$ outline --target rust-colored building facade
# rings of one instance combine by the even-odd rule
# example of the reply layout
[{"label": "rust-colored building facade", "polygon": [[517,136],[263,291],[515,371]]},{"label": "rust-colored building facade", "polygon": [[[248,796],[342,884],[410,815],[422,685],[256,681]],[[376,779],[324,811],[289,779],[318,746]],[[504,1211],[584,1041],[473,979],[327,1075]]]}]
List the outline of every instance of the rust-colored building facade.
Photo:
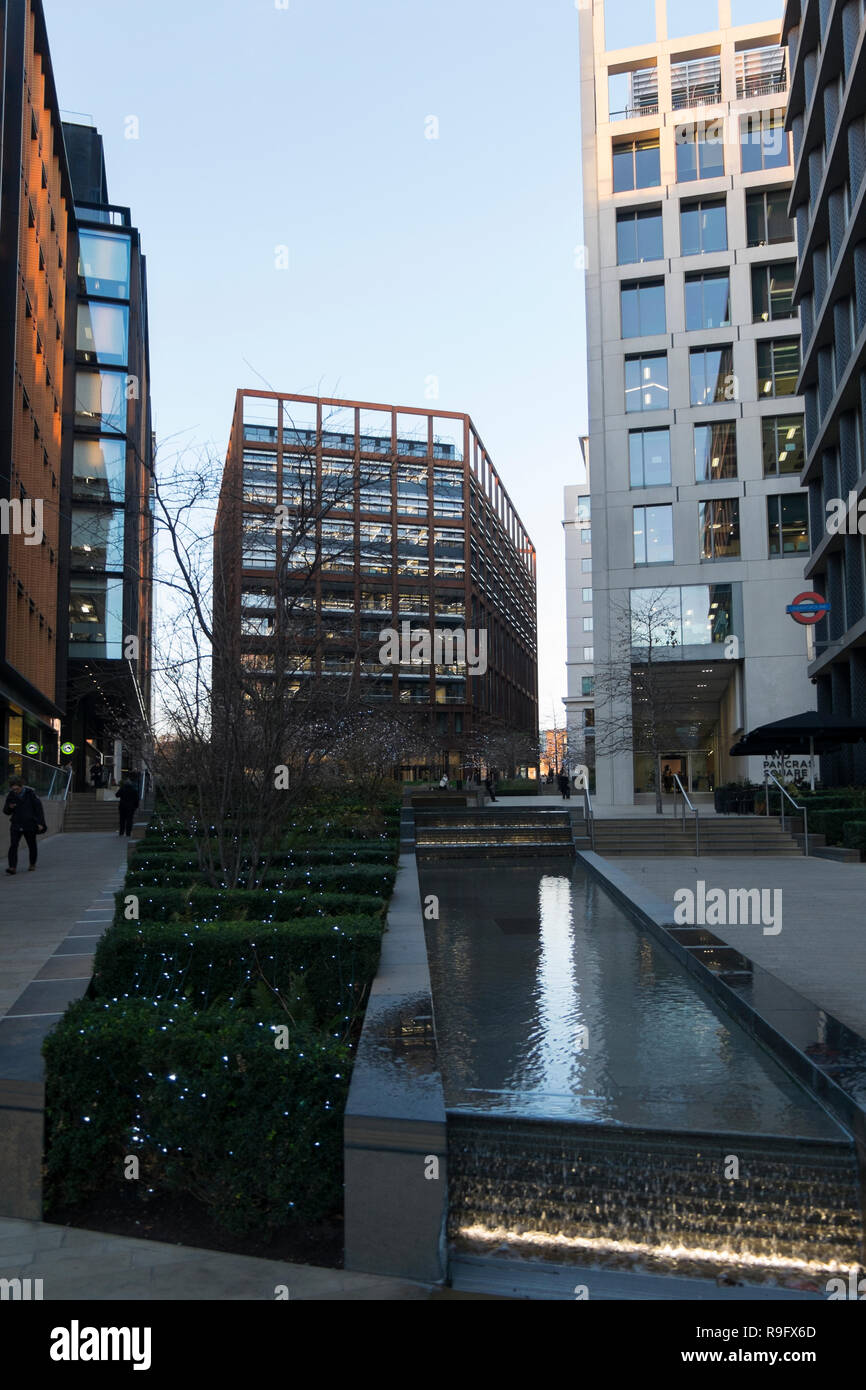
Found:
[{"label": "rust-colored building facade", "polygon": [[37,0],[5,0],[0,5],[2,44],[2,181],[0,185],[0,500],[3,504],[0,531],[0,743],[16,752],[29,742],[39,744],[42,758],[55,762],[66,675],[67,598],[64,577],[69,540],[68,500],[63,493],[69,477],[68,448],[62,431],[64,395],[67,384],[66,333],[69,294],[67,248],[73,207],[42,7]]},{"label": "rust-colored building facade", "polygon": [[[218,637],[243,664],[267,670],[279,615],[275,580],[310,614],[309,639],[295,657],[298,689],[308,676],[323,688],[352,690],[363,704],[389,703],[426,712],[449,771],[458,776],[474,730],[499,728],[537,737],[536,552],[469,415],[261,391],[238,391],[215,532],[215,584]],[[396,645],[383,659],[383,632],[393,632]],[[405,775],[430,772],[421,756]]]}]

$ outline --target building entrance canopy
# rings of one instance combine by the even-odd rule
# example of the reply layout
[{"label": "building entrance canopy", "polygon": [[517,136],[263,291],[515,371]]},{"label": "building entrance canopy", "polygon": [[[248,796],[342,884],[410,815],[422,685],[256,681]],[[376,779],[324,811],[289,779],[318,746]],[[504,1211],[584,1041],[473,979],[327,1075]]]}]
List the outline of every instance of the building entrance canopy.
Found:
[{"label": "building entrance canopy", "polygon": [[844,744],[856,743],[866,737],[866,723],[858,719],[814,711],[807,711],[798,715],[772,722],[754,729],[730,749],[730,756],[766,755],[776,753],[808,753],[810,760],[810,786],[814,789],[814,755],[832,751]]}]

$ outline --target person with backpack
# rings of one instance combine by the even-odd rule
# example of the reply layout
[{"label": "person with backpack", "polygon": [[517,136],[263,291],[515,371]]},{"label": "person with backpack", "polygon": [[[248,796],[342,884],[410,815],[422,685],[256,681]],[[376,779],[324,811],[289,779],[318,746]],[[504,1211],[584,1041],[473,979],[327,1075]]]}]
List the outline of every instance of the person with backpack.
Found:
[{"label": "person with backpack", "polygon": [[17,871],[18,849],[22,836],[26,841],[29,852],[29,872],[35,871],[38,858],[37,835],[48,831],[41,801],[32,788],[25,786],[21,778],[13,778],[10,783],[10,789],[2,811],[11,818],[7,874],[14,875]]},{"label": "person with backpack", "polygon": [[116,794],[116,798],[119,802],[119,836],[131,836],[132,832],[134,814],[139,805],[140,800],[137,788],[129,778],[124,778]]}]

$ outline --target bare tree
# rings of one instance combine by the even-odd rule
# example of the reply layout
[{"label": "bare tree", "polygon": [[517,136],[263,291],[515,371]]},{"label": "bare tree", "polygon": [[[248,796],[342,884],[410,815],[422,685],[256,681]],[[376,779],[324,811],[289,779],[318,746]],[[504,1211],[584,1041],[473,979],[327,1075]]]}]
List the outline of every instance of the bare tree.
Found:
[{"label": "bare tree", "polygon": [[660,588],[640,593],[631,592],[630,603],[614,603],[611,608],[610,655],[607,662],[596,661],[594,668],[595,721],[595,755],[621,753],[652,755],[656,812],[663,814],[662,790],[658,772],[660,759],[675,740],[675,727],[670,715],[670,686],[664,675],[679,645],[679,611],[672,603],[670,589]]}]

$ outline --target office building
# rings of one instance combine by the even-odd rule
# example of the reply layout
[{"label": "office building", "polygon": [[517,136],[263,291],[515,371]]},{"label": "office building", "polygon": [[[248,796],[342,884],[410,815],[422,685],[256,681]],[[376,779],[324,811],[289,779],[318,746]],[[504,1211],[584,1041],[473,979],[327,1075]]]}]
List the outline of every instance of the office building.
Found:
[{"label": "office building", "polygon": [[[793,135],[794,165],[789,212],[796,222],[799,261],[793,295],[800,308],[803,349],[799,387],[805,402],[805,482],[808,489],[811,542],[803,590],[816,592],[830,604],[829,613],[816,625],[808,670],[816,686],[818,711],[866,721],[866,436],[866,199],[866,14],[862,0],[819,4],[790,0],[785,11],[783,29],[790,68],[789,128]],[[866,783],[866,746],[848,746],[821,758],[822,779],[829,784]]]},{"label": "office building", "polygon": [[101,135],[90,125],[63,125],[75,200],[75,281],[73,399],[69,422],[72,444],[68,691],[62,737],[75,746],[76,785],[85,786],[89,765],[98,760],[119,779],[123,771],[138,771],[142,754],[141,735],[150,713],[153,535],[151,492],[154,460],[151,412],[146,264],[129,209],[109,202]]},{"label": "office building", "polygon": [[[779,21],[734,22],[730,0],[647,6],[593,0],[580,9],[585,238],[589,381],[597,797],[604,806],[652,802],[665,765],[700,799],[728,780],[763,778],[763,760],[729,757],[730,746],[751,727],[815,707],[815,690],[807,675],[804,631],[785,610],[803,587],[803,566],[810,547],[807,495],[799,482],[804,460],[799,321],[793,300],[796,248],[787,206],[793,177],[789,137],[784,128],[789,71]],[[632,674],[618,684],[610,678],[624,654]]]},{"label": "office building", "polygon": [[[291,618],[298,648],[289,654],[293,690],[317,688],[371,705],[393,704],[423,715],[442,752],[439,766],[460,777],[476,735],[492,730],[513,731],[538,746],[534,548],[468,415],[257,391],[238,391],[215,534],[215,577],[220,641],[239,663],[256,670],[273,671],[273,645]],[[430,774],[430,757],[421,752],[403,768],[406,777]],[[383,631],[397,633],[401,646],[383,660]],[[412,650],[416,635],[427,633],[431,645]],[[275,527],[276,510],[282,509],[286,524]]]},{"label": "office building", "polygon": [[566,584],[567,659],[567,694],[564,700],[570,767],[586,766],[593,775],[595,766],[594,725],[595,717],[593,680],[594,658],[594,629],[592,563],[591,508],[588,439],[580,438],[582,482],[564,487],[564,517]]},{"label": "office building", "polygon": [[45,761],[57,763],[66,679],[66,575],[69,543],[68,506],[69,452],[61,429],[68,372],[65,355],[69,293],[67,243],[74,209],[42,7],[38,0],[5,0],[0,5],[2,52],[2,171],[0,175],[0,557],[0,743],[14,767],[26,748]]}]

